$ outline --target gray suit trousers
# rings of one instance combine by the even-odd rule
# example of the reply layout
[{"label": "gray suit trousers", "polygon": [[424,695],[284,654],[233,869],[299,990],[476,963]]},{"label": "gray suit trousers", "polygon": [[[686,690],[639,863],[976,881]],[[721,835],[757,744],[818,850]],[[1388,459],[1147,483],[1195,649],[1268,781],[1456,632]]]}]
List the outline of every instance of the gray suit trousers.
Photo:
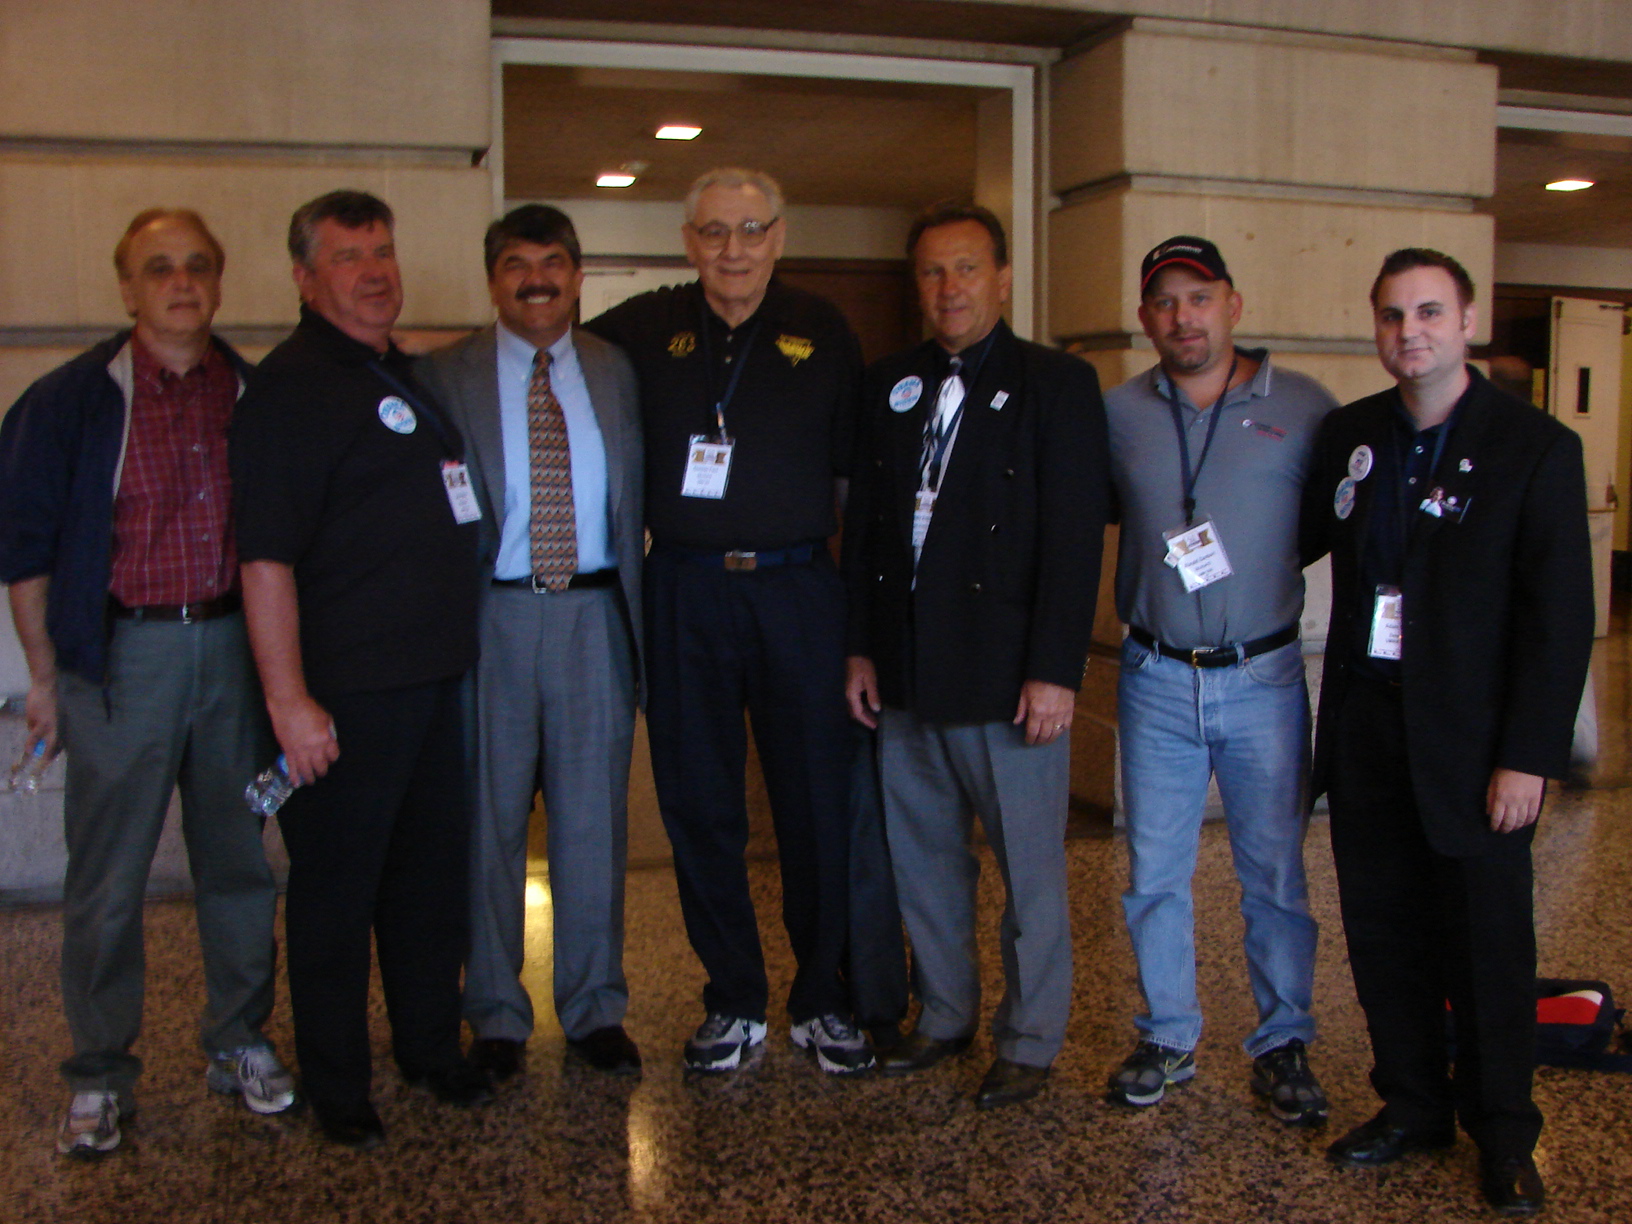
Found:
[{"label": "gray suit trousers", "polygon": [[484,596],[476,685],[477,739],[471,861],[471,945],[466,969],[464,1015],[478,1037],[525,1041],[533,1029],[533,1005],[523,984],[527,828],[535,792],[543,795],[553,919],[554,998],[557,1015],[569,1040],[624,1020],[629,992],[622,966],[628,789],[636,701],[631,632],[617,588],[578,589],[551,594],[494,586]]},{"label": "gray suit trousers", "polygon": [[265,1041],[260,1032],[273,1001],[275,883],[264,853],[261,820],[244,803],[244,788],[274,753],[241,614],[195,623],[114,621],[106,689],[65,672],[58,681],[61,728],[67,757],[64,825],[68,864],[64,887],[63,1002],[76,1053],[61,1069],[75,1089],[106,1088],[128,1095],[142,1064],[130,1051],[140,1031],[144,995],[143,900],[172,791],[180,784],[183,830],[194,887],[207,997],[200,1037],[206,1052],[224,1052]]},{"label": "gray suit trousers", "polygon": [[1006,887],[1006,903],[999,929],[1006,988],[992,1022],[998,1056],[1023,1064],[1048,1067],[1062,1048],[1071,999],[1072,956],[1063,843],[1068,803],[1070,750],[1068,733],[1047,746],[1026,746],[1022,728],[1006,723],[943,725],[925,722],[909,712],[886,708],[880,719],[880,754],[887,836],[923,1008],[917,1027],[927,1036],[945,1040],[972,1034],[979,1020],[980,979],[976,945],[976,900],[980,864],[971,842],[973,816],[978,815]]}]

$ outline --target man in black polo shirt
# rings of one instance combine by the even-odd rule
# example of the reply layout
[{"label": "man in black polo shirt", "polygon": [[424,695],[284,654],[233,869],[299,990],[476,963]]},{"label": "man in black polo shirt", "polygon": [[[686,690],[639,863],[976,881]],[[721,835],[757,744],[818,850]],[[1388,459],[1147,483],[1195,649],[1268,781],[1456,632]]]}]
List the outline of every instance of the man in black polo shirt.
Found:
[{"label": "man in black polo shirt", "polygon": [[781,861],[784,919],[798,966],[788,1003],[794,1043],[813,1051],[823,1070],[837,1074],[865,1071],[873,1062],[866,1040],[853,1025],[841,968],[847,936],[849,738],[843,694],[843,588],[823,541],[836,531],[835,483],[847,474],[861,361],[856,339],[832,304],[772,280],[785,232],[780,188],[767,175],[737,168],[705,173],[687,193],[683,238],[699,281],[638,296],[591,321],[588,328],[626,349],[638,372],[646,444],[647,520],[653,540],[645,574],[649,736],[655,784],[674,857],[687,933],[708,974],[704,1022],[685,1048],[685,1065],[699,1071],[728,1071],[765,1038],[768,986],[746,871],[745,706],[766,777]]},{"label": "man in black polo shirt", "polygon": [[279,814],[290,863],[286,908],[290,990],[302,1080],[319,1123],[332,1141],[364,1149],[380,1143],[384,1129],[369,1100],[371,1061],[367,1019],[371,929],[376,940],[396,1059],[405,1077],[455,1105],[480,1103],[491,1087],[461,1056],[459,974],[468,929],[467,820],[459,683],[476,658],[477,530],[461,436],[418,385],[389,335],[403,301],[389,207],[371,195],[341,190],[318,198],[294,213],[288,243],[303,304],[299,326],[256,370],[231,437],[239,551],[250,636],[274,729],[292,778],[301,784]]}]

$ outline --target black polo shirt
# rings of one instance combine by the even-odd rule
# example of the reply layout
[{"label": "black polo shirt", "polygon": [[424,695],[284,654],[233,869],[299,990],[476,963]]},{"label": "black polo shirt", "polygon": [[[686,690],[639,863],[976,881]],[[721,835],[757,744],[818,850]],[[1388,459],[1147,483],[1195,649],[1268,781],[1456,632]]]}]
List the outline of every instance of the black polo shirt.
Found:
[{"label": "black polo shirt", "polygon": [[[841,313],[824,299],[773,280],[756,314],[732,330],[707,304],[699,282],[641,294],[602,314],[585,326],[628,352],[639,377],[646,457],[646,520],[656,543],[703,550],[771,550],[828,537],[837,530],[833,481],[848,475],[862,366],[859,345]],[[724,411],[726,430],[736,443],[725,495],[718,499],[680,496],[691,436],[716,433],[715,403],[724,395],[737,364],[742,368]]]},{"label": "black polo shirt", "polygon": [[270,560],[293,566],[299,601],[301,647],[308,687],[319,698],[395,688],[455,677],[469,669],[476,659],[477,523],[456,524],[442,479],[442,462],[463,457],[463,442],[457,430],[413,378],[408,360],[394,345],[383,357],[304,307],[298,327],[252,373],[231,433],[231,457],[240,560]]}]

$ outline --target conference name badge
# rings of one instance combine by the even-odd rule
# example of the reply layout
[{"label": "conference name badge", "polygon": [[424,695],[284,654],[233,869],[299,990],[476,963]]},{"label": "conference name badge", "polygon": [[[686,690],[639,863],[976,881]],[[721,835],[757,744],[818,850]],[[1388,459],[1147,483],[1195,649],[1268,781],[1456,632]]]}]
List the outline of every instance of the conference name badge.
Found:
[{"label": "conference name badge", "polygon": [[683,479],[681,495],[685,497],[720,499],[725,496],[735,440],[704,435],[692,435],[689,442],[688,457]]},{"label": "conference name badge", "polygon": [[456,523],[463,524],[478,521],[482,516],[471,485],[467,463],[446,459],[442,464],[442,478]]},{"label": "conference name badge", "polygon": [[413,410],[407,402],[396,396],[388,396],[380,401],[377,411],[382,423],[394,432],[403,435],[411,434],[417,426],[417,419]]},{"label": "conference name badge", "polygon": [[903,413],[911,409],[918,401],[921,396],[923,385],[922,379],[915,375],[909,375],[899,380],[890,391],[888,398],[889,407],[896,413]]},{"label": "conference name badge", "polygon": [[1233,571],[1214,524],[1209,520],[1192,527],[1182,528],[1164,535],[1169,549],[1163,561],[1178,571],[1186,593],[1191,593],[1231,575]]}]

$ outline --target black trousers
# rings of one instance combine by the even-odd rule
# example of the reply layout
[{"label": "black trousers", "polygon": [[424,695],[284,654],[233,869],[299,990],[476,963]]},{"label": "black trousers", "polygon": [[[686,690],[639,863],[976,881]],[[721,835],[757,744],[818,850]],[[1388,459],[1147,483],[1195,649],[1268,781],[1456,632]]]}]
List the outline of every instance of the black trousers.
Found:
[{"label": "black trousers", "polygon": [[690,941],[709,978],[702,997],[706,1010],[754,1020],[765,1020],[769,988],[744,858],[749,833],[745,789],[747,711],[766,781],[780,858],[784,923],[798,967],[787,1006],[793,1021],[851,1010],[842,973],[848,927],[848,792],[853,750],[844,698],[844,600],[841,581],[824,549],[810,563],[734,572],[656,545],[647,558],[644,589],[648,687],[647,721],[657,798],[673,851],[682,911]]},{"label": "black trousers", "polygon": [[847,966],[852,1010],[857,1021],[870,1029],[899,1024],[905,1017],[909,1002],[909,972],[904,929],[885,829],[876,733],[853,721],[850,729],[855,744],[850,793],[850,940]]},{"label": "black trousers", "polygon": [[395,1058],[405,1074],[417,1075],[459,1060],[460,976],[468,924],[468,822],[459,679],[382,692],[347,695],[323,702],[334,720],[340,753],[324,779],[294,792],[278,816],[291,862],[286,902],[288,970],[296,1049],[306,1095],[319,1105],[344,1106],[367,1097],[371,1075],[368,1011],[371,930],[377,947]]},{"label": "black trousers", "polygon": [[[1370,1078],[1392,1122],[1411,1128],[1444,1127],[1455,1117],[1488,1157],[1528,1156],[1540,1134],[1542,1118],[1531,1097],[1535,1014],[1535,944],[1532,910],[1531,829],[1519,830],[1488,854],[1455,858],[1437,853],[1429,844],[1411,789],[1407,746],[1398,689],[1356,677],[1340,712],[1330,788],[1331,834],[1349,955],[1360,1003],[1366,1015],[1375,1062]],[[1455,1040],[1454,1072],[1450,1067],[1445,1007],[1450,1001]]]}]

